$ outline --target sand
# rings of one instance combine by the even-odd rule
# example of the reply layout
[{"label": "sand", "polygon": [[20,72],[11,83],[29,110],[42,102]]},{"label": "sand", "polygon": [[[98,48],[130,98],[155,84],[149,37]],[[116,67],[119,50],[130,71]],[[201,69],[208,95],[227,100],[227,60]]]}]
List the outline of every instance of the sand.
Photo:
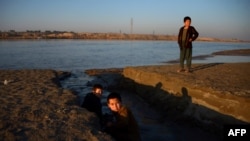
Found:
[{"label": "sand", "polygon": [[69,140],[108,141],[113,140],[110,136],[100,131],[99,123],[97,118],[94,114],[87,111],[87,110],[76,105],[76,96],[73,92],[61,88],[59,82],[59,77],[65,74],[62,72],[50,70],[1,70],[0,75],[0,140],[12,141],[17,140],[29,140],[27,141],[42,140],[50,141],[59,140]]}]

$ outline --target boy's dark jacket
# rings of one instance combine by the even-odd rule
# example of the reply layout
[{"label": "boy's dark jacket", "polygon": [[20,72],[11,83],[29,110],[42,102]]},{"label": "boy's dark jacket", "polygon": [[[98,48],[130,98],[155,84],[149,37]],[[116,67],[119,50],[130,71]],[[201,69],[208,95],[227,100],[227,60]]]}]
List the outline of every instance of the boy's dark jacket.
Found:
[{"label": "boy's dark jacket", "polygon": [[178,43],[180,48],[184,48],[182,47],[188,48],[192,48],[192,42],[189,41],[190,37],[191,38],[193,42],[199,35],[199,34],[193,26],[189,26],[187,33],[187,35],[185,41],[185,46],[182,46],[182,37],[184,26],[180,28],[178,38]]},{"label": "boy's dark jacket", "polygon": [[96,96],[96,95],[92,93],[88,93],[85,97],[83,102],[81,106],[81,107],[85,108],[90,111],[96,113],[96,114],[100,119],[102,115],[102,106],[100,98]]}]

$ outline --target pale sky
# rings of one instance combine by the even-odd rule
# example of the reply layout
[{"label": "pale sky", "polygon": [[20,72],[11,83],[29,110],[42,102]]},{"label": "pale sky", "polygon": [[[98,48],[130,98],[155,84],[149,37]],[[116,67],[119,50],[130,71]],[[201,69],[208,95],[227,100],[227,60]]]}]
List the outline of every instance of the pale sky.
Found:
[{"label": "pale sky", "polygon": [[250,18],[249,14],[250,4],[250,0],[0,0],[0,31],[5,31],[14,30],[18,31],[35,30],[42,30],[40,31],[51,30],[81,32],[101,32],[130,33],[131,21],[133,17],[133,33],[144,34],[160,34],[177,35],[180,27],[183,26],[183,18],[189,15],[192,19],[192,24],[200,34],[201,37],[206,37],[225,38],[229,39],[233,38],[250,41]]}]

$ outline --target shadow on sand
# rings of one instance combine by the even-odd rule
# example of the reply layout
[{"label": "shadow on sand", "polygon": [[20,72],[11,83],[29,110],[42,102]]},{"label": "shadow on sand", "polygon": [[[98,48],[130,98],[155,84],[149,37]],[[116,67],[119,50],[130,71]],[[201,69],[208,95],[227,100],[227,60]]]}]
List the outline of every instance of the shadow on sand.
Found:
[{"label": "shadow on sand", "polygon": [[[200,55],[196,56],[194,56],[193,55],[192,60],[205,60],[210,57],[214,57],[214,55]],[[179,63],[179,59],[174,59],[176,60],[172,60],[164,62],[162,63],[168,63],[172,64]]]},{"label": "shadow on sand", "polygon": [[[206,107],[192,102],[192,98],[189,94],[188,89],[183,85],[179,93],[175,94],[162,89],[162,83],[158,82],[155,86],[156,87],[139,84],[132,80],[124,77],[122,84],[123,89],[128,90],[140,96],[154,108],[162,114],[163,120],[173,121],[173,122],[189,128],[190,130],[187,131],[187,133],[180,133],[184,135],[183,139],[190,140],[211,140],[201,135],[197,135],[196,137],[191,137],[187,134],[195,134],[196,130],[191,130],[199,128],[203,132],[208,133],[212,136],[214,136],[213,140],[223,140],[223,129],[225,125],[234,124],[240,124],[244,125],[249,123],[239,120],[232,116],[223,114],[216,111],[210,109]],[[194,69],[196,70],[203,69],[217,65],[221,63],[214,63],[209,65],[199,66]],[[177,137],[179,133],[176,133]]]},{"label": "shadow on sand", "polygon": [[196,66],[191,69],[191,71],[194,71],[192,72],[196,71],[208,68],[212,67],[223,64],[224,63],[211,63],[207,64],[204,64]]}]

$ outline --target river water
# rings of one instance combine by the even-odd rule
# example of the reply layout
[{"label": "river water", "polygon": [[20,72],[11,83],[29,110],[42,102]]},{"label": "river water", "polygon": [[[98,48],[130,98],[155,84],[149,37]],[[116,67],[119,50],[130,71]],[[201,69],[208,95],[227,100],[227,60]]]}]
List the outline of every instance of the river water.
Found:
[{"label": "river water", "polygon": [[[91,85],[97,80],[104,84],[104,87],[108,87],[107,80],[89,76],[84,73],[84,70],[95,68],[119,68],[127,66],[154,65],[166,65],[166,61],[176,60],[179,55],[179,49],[176,42],[170,41],[129,41],[91,40],[22,40],[10,41],[0,41],[0,69],[49,69],[69,71],[73,74],[68,78],[61,82],[64,88],[76,91],[79,98],[79,104],[81,103],[85,94],[91,91]],[[171,141],[200,140],[206,141],[213,140],[221,140],[219,138],[196,128],[197,127],[179,125],[170,120],[162,120],[162,116],[139,97],[133,93],[124,91],[121,92],[124,104],[130,107],[136,118],[139,124],[143,141],[152,141],[150,140],[164,141],[168,140]],[[226,43],[204,42],[194,42],[193,56],[206,55],[219,51],[235,49],[243,49],[250,48],[250,43]],[[249,56],[217,56],[215,57],[211,57],[204,60],[194,60],[193,63],[230,62],[249,62],[250,58]],[[104,90],[103,99],[104,111],[107,110],[105,99],[109,92],[110,91]]]},{"label": "river water", "polygon": [[[101,40],[14,40],[2,40],[0,43],[0,69],[51,69],[72,71],[79,70],[84,70],[92,68],[113,68],[129,66],[154,65],[165,64],[164,62],[177,59],[179,56],[179,49],[177,43],[174,41],[145,41]],[[210,54],[213,52],[225,50],[250,48],[250,43],[226,43],[204,42],[193,42],[193,56],[204,55]],[[249,57],[241,57],[243,56],[233,57],[218,56],[202,60],[194,60],[194,63],[217,62],[244,62],[249,61]]]}]

